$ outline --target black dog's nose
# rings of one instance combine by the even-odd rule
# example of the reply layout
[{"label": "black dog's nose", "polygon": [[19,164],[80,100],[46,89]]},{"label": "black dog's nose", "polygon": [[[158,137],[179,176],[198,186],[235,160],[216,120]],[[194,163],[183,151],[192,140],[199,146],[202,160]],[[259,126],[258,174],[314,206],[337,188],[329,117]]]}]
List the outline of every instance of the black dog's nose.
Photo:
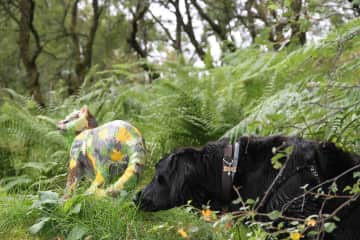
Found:
[{"label": "black dog's nose", "polygon": [[141,191],[140,191],[134,196],[133,201],[135,205],[138,205],[140,200],[141,195]]}]

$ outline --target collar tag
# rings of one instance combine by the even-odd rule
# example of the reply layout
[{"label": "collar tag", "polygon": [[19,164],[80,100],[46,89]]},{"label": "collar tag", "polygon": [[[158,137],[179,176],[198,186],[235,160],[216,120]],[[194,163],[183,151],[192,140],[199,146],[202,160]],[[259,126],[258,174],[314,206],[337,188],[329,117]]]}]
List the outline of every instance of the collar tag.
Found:
[{"label": "collar tag", "polygon": [[236,167],[234,166],[223,166],[223,170],[224,172],[235,173],[236,171]]}]

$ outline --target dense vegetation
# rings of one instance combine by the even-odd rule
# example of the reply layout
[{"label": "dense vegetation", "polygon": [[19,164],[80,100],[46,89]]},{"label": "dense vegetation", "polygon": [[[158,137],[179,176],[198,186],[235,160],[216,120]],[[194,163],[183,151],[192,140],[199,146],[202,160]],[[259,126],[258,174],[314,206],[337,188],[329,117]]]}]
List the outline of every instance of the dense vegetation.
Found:
[{"label": "dense vegetation", "polygon": [[251,230],[250,235],[246,235],[248,231],[240,224],[224,227],[220,221],[213,225],[204,221],[198,211],[187,207],[151,214],[138,212],[131,202],[132,193],[117,199],[99,199],[79,194],[64,204],[59,203],[65,182],[69,148],[74,136],[64,134],[56,130],[55,123],[72,110],[86,104],[101,124],[114,119],[121,119],[131,122],[142,131],[146,139],[149,156],[145,173],[140,185],[144,185],[151,177],[154,165],[162,155],[182,145],[200,145],[223,136],[258,135],[283,134],[303,136],[307,138],[331,140],[343,148],[360,153],[360,84],[359,80],[360,68],[360,20],[355,20],[333,32],[319,44],[276,52],[263,52],[255,47],[229,54],[224,60],[223,66],[210,69],[195,68],[184,63],[170,62],[157,67],[162,77],[151,84],[135,84],[130,80],[136,76],[136,64],[116,64],[108,71],[90,73],[88,77],[99,79],[95,84],[89,84],[85,81],[78,94],[64,99],[61,94],[63,89],[53,91],[47,108],[41,108],[36,102],[9,89],[1,89],[0,108],[0,174],[1,178],[0,209],[0,237],[10,239],[43,239],[56,238],[78,239],[90,235],[95,239],[162,239],[174,239],[181,238],[182,229],[192,239],[224,239],[232,236],[239,240],[265,236],[266,233],[257,228]]}]

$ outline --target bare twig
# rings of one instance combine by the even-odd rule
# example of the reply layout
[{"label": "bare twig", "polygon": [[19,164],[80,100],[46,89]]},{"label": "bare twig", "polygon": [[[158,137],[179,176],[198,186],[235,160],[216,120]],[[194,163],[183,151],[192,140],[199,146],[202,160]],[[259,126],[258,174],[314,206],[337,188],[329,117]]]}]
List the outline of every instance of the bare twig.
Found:
[{"label": "bare twig", "polygon": [[282,207],[281,211],[283,212],[284,211],[295,201],[299,199],[304,197],[311,192],[315,191],[315,190],[324,185],[330,183],[334,182],[340,178],[346,175],[356,169],[360,168],[360,164],[358,164],[350,168],[338,175],[321,183],[316,185],[309,190],[304,192],[304,193],[294,198]]},{"label": "bare twig", "polygon": [[286,167],[289,160],[289,156],[286,156],[286,160],[284,164],[272,182],[267,189],[264,195],[258,205],[256,206],[255,211],[258,212],[264,205],[268,198],[270,193],[280,177],[281,177]]}]

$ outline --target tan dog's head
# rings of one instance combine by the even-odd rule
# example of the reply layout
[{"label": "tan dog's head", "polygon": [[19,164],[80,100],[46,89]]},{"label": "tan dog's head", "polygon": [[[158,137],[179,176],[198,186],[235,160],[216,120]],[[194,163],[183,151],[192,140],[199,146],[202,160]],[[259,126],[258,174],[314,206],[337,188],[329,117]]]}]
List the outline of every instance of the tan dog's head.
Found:
[{"label": "tan dog's head", "polygon": [[96,127],[96,121],[94,117],[92,116],[87,107],[88,106],[83,106],[80,110],[76,110],[71,113],[65,117],[65,119],[58,122],[58,127],[60,130],[74,132],[78,134],[79,133],[87,129],[93,128]]}]

